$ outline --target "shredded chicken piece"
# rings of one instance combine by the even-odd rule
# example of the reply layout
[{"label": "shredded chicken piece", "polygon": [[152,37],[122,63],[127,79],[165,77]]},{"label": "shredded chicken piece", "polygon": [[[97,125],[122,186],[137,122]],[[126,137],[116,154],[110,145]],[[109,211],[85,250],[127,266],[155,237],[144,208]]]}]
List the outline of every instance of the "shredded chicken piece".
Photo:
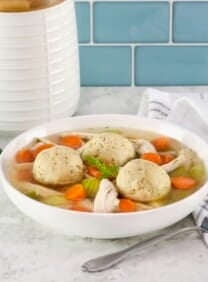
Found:
[{"label": "shredded chicken piece", "polygon": [[161,166],[161,168],[162,168],[168,173],[183,165],[185,168],[189,169],[193,162],[194,156],[195,153],[190,149],[182,149],[179,154],[177,158],[176,158],[170,162]]},{"label": "shredded chicken piece", "polygon": [[76,150],[80,155],[82,154],[85,148],[85,144],[83,145]]},{"label": "shredded chicken piece", "polygon": [[39,184],[36,184],[28,182],[23,182],[17,181],[15,184],[15,185],[18,189],[24,193],[29,194],[27,193],[35,192],[40,196],[44,198],[44,197],[55,196],[63,196],[64,194],[55,190],[48,188]]},{"label": "shredded chicken piece", "polygon": [[40,137],[36,138],[35,139],[31,147],[32,150],[34,150],[38,147],[44,144],[51,144],[55,146],[56,145],[57,145],[56,143],[44,138],[38,138]]},{"label": "shredded chicken piece", "polygon": [[115,211],[119,204],[118,194],[116,189],[113,183],[107,179],[103,179],[100,183],[99,189],[95,198],[94,203],[93,211],[95,212],[102,213],[109,213]]},{"label": "shredded chicken piece", "polygon": [[148,141],[144,139],[132,139],[131,141],[133,142],[136,152],[140,155],[141,155],[148,152],[157,153],[157,152],[154,146]]},{"label": "shredded chicken piece", "polygon": [[37,141],[47,144],[51,144],[56,145],[56,143],[51,141],[52,140],[49,140],[45,138],[37,138]]}]

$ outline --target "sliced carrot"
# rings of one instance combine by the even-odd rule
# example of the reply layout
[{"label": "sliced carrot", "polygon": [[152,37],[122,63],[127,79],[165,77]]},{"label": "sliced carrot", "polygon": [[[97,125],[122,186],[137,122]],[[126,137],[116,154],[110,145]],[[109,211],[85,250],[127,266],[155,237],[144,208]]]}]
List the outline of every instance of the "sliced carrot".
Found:
[{"label": "sliced carrot", "polygon": [[77,149],[83,145],[83,139],[82,141],[81,137],[73,135],[68,135],[66,136],[61,136],[59,139],[59,144],[62,145],[67,146],[74,149]]},{"label": "sliced carrot", "polygon": [[158,137],[152,140],[151,143],[153,144],[157,151],[163,151],[169,149],[170,145],[170,139],[168,137],[164,136],[159,136],[161,137]]},{"label": "sliced carrot", "polygon": [[159,165],[163,164],[162,163],[161,156],[159,154],[155,153],[154,153],[148,152],[150,153],[143,153],[145,154],[141,155],[141,159],[147,160],[155,163]]},{"label": "sliced carrot", "polygon": [[136,211],[136,203],[129,199],[123,198],[124,199],[120,199],[119,206],[120,213],[121,212],[132,212]]},{"label": "sliced carrot", "polygon": [[90,176],[94,177],[99,179],[101,177],[102,173],[97,169],[91,166],[87,168],[87,171]]},{"label": "sliced carrot", "polygon": [[170,153],[164,153],[166,154],[162,154],[160,155],[162,162],[162,164],[166,164],[172,161],[174,158]]},{"label": "sliced carrot", "polygon": [[193,188],[196,184],[196,181],[192,178],[183,176],[179,176],[177,177],[171,177],[171,183],[174,188],[179,189],[189,189]]},{"label": "sliced carrot", "polygon": [[75,205],[71,208],[69,209],[76,211],[87,212],[91,212],[91,210],[85,207],[80,204],[76,204],[78,205]]},{"label": "sliced carrot", "polygon": [[31,182],[33,179],[32,171],[29,169],[21,169],[17,170],[17,176],[18,180],[23,181],[27,181]]},{"label": "sliced carrot", "polygon": [[83,199],[86,198],[86,193],[82,184],[76,184],[72,186],[67,189],[65,193],[65,198],[69,200],[71,200],[78,201]]},{"label": "sliced carrot", "polygon": [[53,144],[45,143],[43,144],[42,144],[38,146],[34,149],[33,150],[33,154],[35,158],[41,151],[42,151],[46,149],[50,148],[54,146]]},{"label": "sliced carrot", "polygon": [[23,149],[19,151],[16,154],[16,161],[17,163],[32,162],[34,161],[34,156],[31,150],[27,149]]}]

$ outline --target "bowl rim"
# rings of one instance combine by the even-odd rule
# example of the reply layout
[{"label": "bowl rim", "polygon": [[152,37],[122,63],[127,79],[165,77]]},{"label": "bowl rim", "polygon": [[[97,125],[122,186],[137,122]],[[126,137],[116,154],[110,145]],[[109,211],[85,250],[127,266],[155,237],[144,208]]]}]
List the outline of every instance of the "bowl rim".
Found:
[{"label": "bowl rim", "polygon": [[[146,121],[165,124],[167,126],[171,126],[172,128],[188,134],[197,138],[200,142],[202,144],[208,148],[208,144],[205,140],[189,130],[168,121],[162,120],[158,120],[134,115],[114,114],[96,114],[94,115],[85,115],[69,117],[48,122],[42,124],[25,131],[17,136],[8,143],[5,147],[3,151],[0,156],[0,177],[3,188],[6,192],[7,189],[3,183],[4,182],[10,189],[14,191],[24,199],[30,201],[35,204],[48,209],[56,210],[62,213],[85,216],[96,217],[104,217],[108,218],[111,217],[115,217],[119,218],[120,216],[124,217],[133,216],[141,216],[153,213],[159,213],[163,211],[168,211],[176,206],[185,204],[187,202],[191,201],[194,196],[201,193],[206,189],[208,193],[208,177],[201,187],[190,195],[180,200],[161,207],[127,213],[123,212],[115,213],[99,213],[87,212],[75,211],[68,209],[62,209],[64,208],[48,205],[33,199],[27,196],[12,185],[6,176],[4,172],[4,159],[7,152],[14,143],[19,139],[25,138],[26,136],[35,131],[46,128],[49,126],[53,126],[54,124],[77,119],[78,120],[89,119],[106,118],[120,118],[137,119],[141,121]],[[53,133],[56,134],[58,131]],[[139,125],[137,129],[139,130]]]}]

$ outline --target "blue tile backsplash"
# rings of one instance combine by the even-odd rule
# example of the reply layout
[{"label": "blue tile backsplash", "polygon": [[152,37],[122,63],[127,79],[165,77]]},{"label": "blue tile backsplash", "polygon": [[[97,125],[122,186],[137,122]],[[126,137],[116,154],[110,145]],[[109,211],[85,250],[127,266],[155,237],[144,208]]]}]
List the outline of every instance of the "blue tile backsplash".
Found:
[{"label": "blue tile backsplash", "polygon": [[178,0],[151,0],[136,0],[132,1],[118,0],[91,0],[87,1],[75,1],[77,21],[80,56],[81,86],[176,86],[199,85],[208,85],[208,1]]},{"label": "blue tile backsplash", "polygon": [[79,43],[89,43],[90,41],[90,6],[89,2],[81,2],[83,3],[77,2],[76,5],[76,11],[77,23],[78,35]]},{"label": "blue tile backsplash", "polygon": [[110,46],[102,47],[95,46],[91,47],[87,46],[81,46],[80,49],[81,76],[83,85],[88,86],[94,85],[97,86],[115,86],[119,85],[122,86],[131,86],[131,47],[125,46]]},{"label": "blue tile backsplash", "polygon": [[95,2],[93,9],[94,28],[93,37],[95,43],[138,43],[167,42],[169,41],[169,3],[167,2],[162,3],[142,2]]},{"label": "blue tile backsplash", "polygon": [[208,42],[208,1],[206,2],[196,2],[192,3],[188,2],[174,3],[173,8],[174,13],[173,28],[173,41],[181,43],[201,43]]},{"label": "blue tile backsplash", "polygon": [[196,46],[192,46],[188,48],[184,46],[142,46],[140,47],[136,47],[135,52],[135,84],[138,86],[142,86],[149,85],[153,86],[186,85],[206,85],[207,81],[208,67],[208,47],[204,46],[200,47]]}]

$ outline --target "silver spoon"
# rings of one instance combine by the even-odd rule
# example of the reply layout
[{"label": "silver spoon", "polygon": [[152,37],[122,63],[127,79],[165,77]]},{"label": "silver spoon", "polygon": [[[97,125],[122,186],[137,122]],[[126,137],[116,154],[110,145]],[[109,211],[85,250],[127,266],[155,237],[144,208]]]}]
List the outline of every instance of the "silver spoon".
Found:
[{"label": "silver spoon", "polygon": [[160,235],[154,237],[138,243],[123,250],[106,255],[95,258],[88,261],[82,265],[82,270],[88,272],[97,272],[102,271],[108,269],[124,260],[126,257],[138,251],[144,250],[146,248],[151,247],[156,244],[162,241],[173,237],[176,235],[188,232],[194,231],[198,231],[201,233],[208,232],[206,229],[198,227],[189,227],[174,231],[170,231],[167,233]]}]

